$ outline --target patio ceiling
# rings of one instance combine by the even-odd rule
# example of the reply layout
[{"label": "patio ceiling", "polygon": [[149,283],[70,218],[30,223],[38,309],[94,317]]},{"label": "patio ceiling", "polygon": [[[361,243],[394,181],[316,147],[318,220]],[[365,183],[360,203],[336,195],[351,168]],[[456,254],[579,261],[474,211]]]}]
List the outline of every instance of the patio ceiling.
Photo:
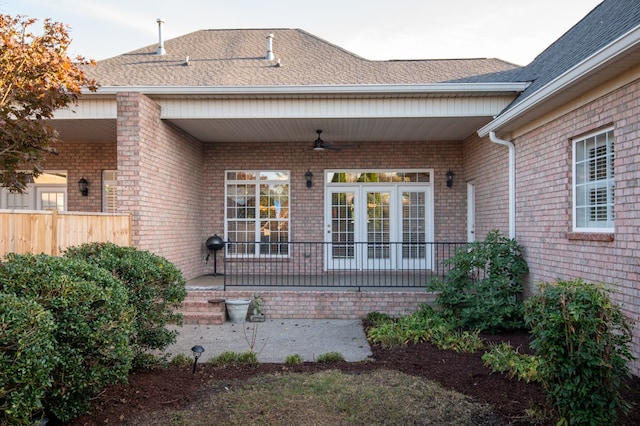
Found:
[{"label": "patio ceiling", "polygon": [[[315,130],[321,128],[323,140],[336,143],[386,142],[399,141],[439,141],[464,139],[486,124],[512,101],[517,90],[478,94],[479,93],[397,96],[375,95],[326,97],[313,94],[306,96],[233,96],[185,94],[169,96],[165,94],[146,94],[160,104],[162,120],[172,124],[205,143],[280,142],[298,142],[311,144],[317,136]],[[88,95],[72,110],[59,111],[49,123],[59,131],[61,139],[68,141],[112,141],[116,139],[117,93],[112,92],[101,95]]]},{"label": "patio ceiling", "polygon": [[[417,118],[341,118],[269,119],[165,119],[203,142],[307,142],[311,144],[317,136],[314,130],[323,129],[322,137],[324,141],[340,142],[425,141],[462,140],[490,122],[491,117],[433,117]],[[100,142],[116,140],[116,119],[90,119],[76,120],[52,120],[50,124],[58,131],[62,140],[71,141],[89,141]]]}]

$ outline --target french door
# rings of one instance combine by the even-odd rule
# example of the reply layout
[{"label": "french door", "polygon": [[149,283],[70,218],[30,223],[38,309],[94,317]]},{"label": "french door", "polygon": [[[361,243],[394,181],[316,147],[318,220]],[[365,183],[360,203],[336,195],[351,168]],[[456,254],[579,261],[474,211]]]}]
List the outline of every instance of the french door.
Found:
[{"label": "french door", "polygon": [[392,184],[386,185],[357,184],[332,187],[328,187],[326,193],[325,229],[326,255],[325,267],[329,270],[345,270],[349,269],[366,270],[422,269],[431,268],[432,259],[431,248],[427,243],[433,240],[432,225],[431,187]]}]

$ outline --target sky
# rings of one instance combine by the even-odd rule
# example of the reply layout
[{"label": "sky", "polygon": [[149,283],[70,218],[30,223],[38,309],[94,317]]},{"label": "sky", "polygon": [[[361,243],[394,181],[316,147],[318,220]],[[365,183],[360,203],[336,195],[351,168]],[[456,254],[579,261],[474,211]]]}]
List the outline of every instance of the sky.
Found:
[{"label": "sky", "polygon": [[0,0],[0,14],[21,15],[39,19],[49,18],[68,25],[73,40],[69,53],[73,57],[80,55],[90,59],[100,60],[158,43],[158,17],[165,21],[162,31],[165,40],[203,29],[272,28],[299,28],[367,59],[374,60],[413,59],[498,58],[520,65],[526,65],[603,0],[311,0],[20,0]]}]

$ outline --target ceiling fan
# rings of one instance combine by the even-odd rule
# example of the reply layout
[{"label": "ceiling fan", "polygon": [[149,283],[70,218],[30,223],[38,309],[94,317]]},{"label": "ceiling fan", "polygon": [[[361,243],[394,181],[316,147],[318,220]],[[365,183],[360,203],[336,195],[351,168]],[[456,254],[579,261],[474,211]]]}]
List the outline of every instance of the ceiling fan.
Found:
[{"label": "ceiling fan", "polygon": [[328,150],[339,151],[341,148],[334,146],[329,143],[325,142],[321,137],[322,130],[318,129],[316,132],[318,136],[316,140],[314,141],[313,148],[311,148],[315,151],[324,151]]}]

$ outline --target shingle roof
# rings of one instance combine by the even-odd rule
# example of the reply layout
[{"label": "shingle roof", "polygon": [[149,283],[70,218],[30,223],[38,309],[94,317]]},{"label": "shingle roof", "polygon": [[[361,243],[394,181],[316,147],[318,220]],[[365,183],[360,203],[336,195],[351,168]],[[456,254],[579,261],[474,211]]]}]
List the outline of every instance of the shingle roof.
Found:
[{"label": "shingle roof", "polygon": [[[315,85],[396,84],[417,84],[436,83],[513,69],[518,67],[498,59],[406,60],[376,61],[367,60],[299,29],[233,29],[229,30],[201,30],[163,42],[167,55],[156,55],[157,43],[119,56],[97,62],[97,66],[87,69],[87,74],[98,81],[101,86],[240,86]],[[273,48],[276,60],[270,61],[265,60],[267,46],[266,37],[270,33],[274,35]],[[188,55],[189,65],[184,65]],[[275,66],[278,58],[281,66]]]},{"label": "shingle roof", "polygon": [[559,76],[634,28],[640,25],[640,0],[605,0],[539,55],[527,66],[517,69],[480,76],[455,80],[457,82],[532,82],[528,87],[503,113],[528,97]]}]

